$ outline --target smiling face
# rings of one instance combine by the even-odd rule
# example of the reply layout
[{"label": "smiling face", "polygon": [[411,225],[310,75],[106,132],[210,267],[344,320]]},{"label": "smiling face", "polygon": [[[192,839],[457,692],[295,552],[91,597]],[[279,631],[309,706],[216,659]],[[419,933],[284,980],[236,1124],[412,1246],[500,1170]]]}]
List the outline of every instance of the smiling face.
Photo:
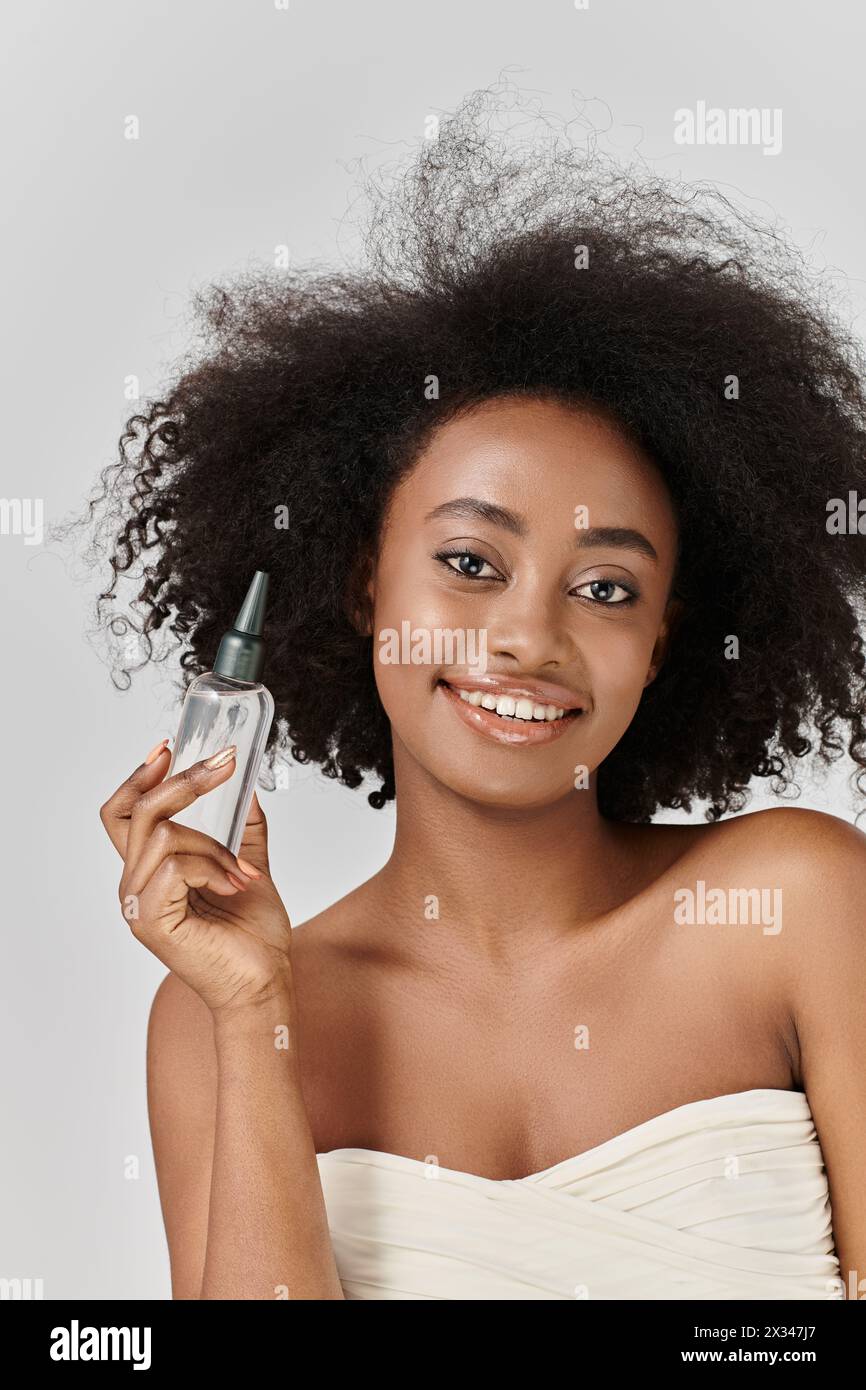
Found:
[{"label": "smiling face", "polygon": [[674,605],[667,607],[676,554],[676,516],[667,488],[655,465],[602,417],[571,406],[519,397],[491,399],[441,426],[389,502],[370,593],[376,684],[392,727],[397,789],[414,768],[473,801],[516,808],[548,804],[574,792],[576,770],[594,771],[621,739],[662,659]]}]

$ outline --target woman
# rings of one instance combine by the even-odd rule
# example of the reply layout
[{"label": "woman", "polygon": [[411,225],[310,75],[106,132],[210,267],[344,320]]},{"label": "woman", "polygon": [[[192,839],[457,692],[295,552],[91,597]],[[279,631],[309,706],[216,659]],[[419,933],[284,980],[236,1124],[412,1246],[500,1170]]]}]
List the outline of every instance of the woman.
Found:
[{"label": "woman", "polygon": [[[163,742],[103,805],[102,819],[124,862],[120,891],[134,935],[170,968],[152,1007],[147,1053],[151,1125],[176,1298],[853,1298],[866,1263],[866,1199],[859,1168],[866,1127],[863,835],[829,814],[782,807],[739,816],[753,775],[789,785],[792,759],[812,752],[864,761],[864,655],[856,617],[863,592],[864,540],[856,528],[833,534],[827,516],[865,482],[862,359],[777,240],[720,199],[623,172],[557,138],[527,154],[480,128],[487,93],[466,100],[373,214],[366,272],[250,279],[206,301],[213,342],[164,399],[131,421],[106,496],[123,509],[112,560],[115,577],[153,547],[139,590],[147,642],[169,619],[190,676],[209,667],[243,567],[271,573],[267,682],[277,705],[268,765],[286,747],[352,788],[375,774],[374,807],[396,798],[395,848],[378,874],[294,930],[270,873],[265,816],[254,799],[239,857],[170,818],[234,774],[232,754],[169,779]],[[707,823],[651,823],[658,808],[690,808],[705,798]]]}]

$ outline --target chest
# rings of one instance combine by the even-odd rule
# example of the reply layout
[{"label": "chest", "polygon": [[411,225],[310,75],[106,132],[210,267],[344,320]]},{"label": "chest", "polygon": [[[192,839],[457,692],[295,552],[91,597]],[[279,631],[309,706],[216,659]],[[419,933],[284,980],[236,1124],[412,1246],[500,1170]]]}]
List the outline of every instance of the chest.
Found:
[{"label": "chest", "polygon": [[304,1091],[317,1150],[358,1147],[399,1154],[497,1179],[536,1173],[688,1101],[764,1086],[788,1087],[793,1082],[775,1003],[754,972],[750,974],[724,950],[690,940],[617,953],[608,961],[566,958],[531,982],[503,976],[478,982],[428,975],[399,984],[354,976],[351,987],[332,995],[327,1014],[303,1011],[302,1064]]}]

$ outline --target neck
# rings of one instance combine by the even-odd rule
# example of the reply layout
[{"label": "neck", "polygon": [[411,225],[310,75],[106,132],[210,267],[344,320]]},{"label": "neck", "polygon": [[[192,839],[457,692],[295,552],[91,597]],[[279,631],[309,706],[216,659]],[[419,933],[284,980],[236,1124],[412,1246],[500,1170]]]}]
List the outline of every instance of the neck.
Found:
[{"label": "neck", "polygon": [[406,753],[395,748],[396,832],[392,855],[376,879],[387,900],[391,922],[436,923],[437,944],[447,932],[449,947],[507,965],[529,955],[590,923],[630,896],[635,872],[634,833],[637,829],[604,820],[598,810],[595,772],[588,788],[571,793],[550,804],[531,808],[488,805],[464,797],[438,782]]}]

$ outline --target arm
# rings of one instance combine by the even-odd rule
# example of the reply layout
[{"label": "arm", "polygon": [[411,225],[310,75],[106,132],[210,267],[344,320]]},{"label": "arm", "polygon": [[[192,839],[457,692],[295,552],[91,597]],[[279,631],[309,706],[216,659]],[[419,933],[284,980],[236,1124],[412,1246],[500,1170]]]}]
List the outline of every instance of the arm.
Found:
[{"label": "arm", "polygon": [[[170,1255],[174,1299],[343,1299],[331,1244],[314,1146],[300,1085],[292,1000],[286,995],[224,1015],[214,1015],[192,989],[171,973],[156,991],[148,1034],[148,1104],[160,1195]],[[288,1028],[288,1049],[275,1048],[275,1029]]]},{"label": "arm", "polygon": [[291,961],[291,922],[270,875],[266,820],[254,794],[242,839],[243,859],[206,834],[171,819],[235,774],[235,745],[166,779],[168,750],[160,744],[99,809],[101,821],[124,863],[118,894],[128,928],[171,972],[156,994],[148,1034],[149,1108],[159,1186],[171,1256],[175,1298],[343,1298],[331,1244],[313,1139],[302,1095]]},{"label": "arm", "polygon": [[863,1153],[866,1142],[866,836],[846,821],[818,812],[788,809],[774,812],[777,850],[779,827],[799,861],[792,904],[792,931],[788,946],[793,1009],[800,1049],[802,1080],[822,1148],[828,1180],[835,1242],[847,1298],[866,1298],[866,1184],[863,1173]]}]

